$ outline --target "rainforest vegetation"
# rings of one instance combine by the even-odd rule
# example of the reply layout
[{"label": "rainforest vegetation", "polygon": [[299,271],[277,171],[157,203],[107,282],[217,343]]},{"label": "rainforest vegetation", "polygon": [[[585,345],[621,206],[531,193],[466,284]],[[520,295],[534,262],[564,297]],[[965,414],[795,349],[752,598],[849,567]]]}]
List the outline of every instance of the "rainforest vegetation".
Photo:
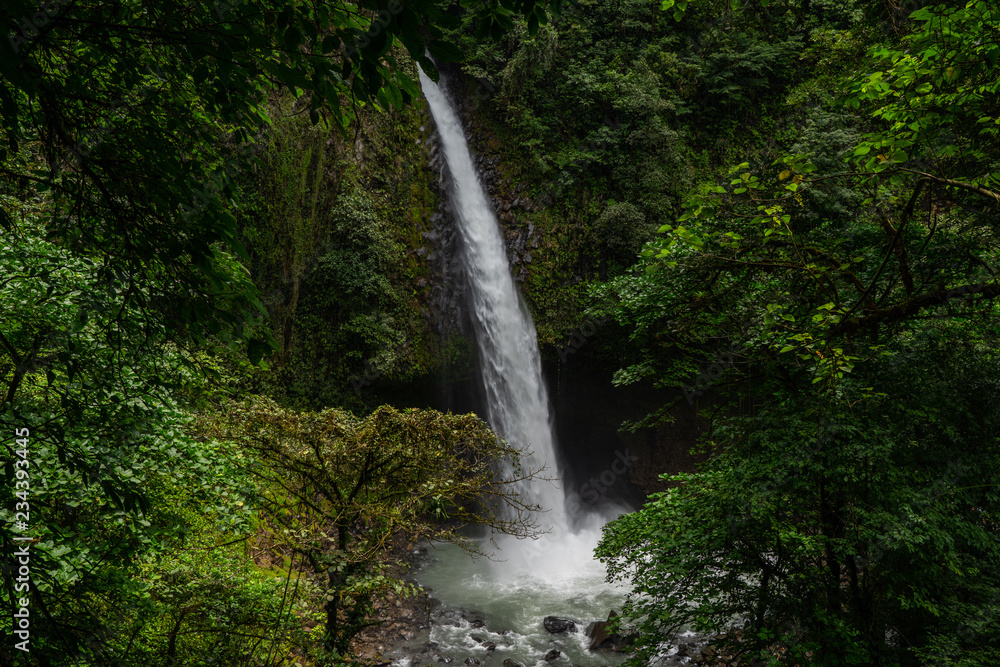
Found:
[{"label": "rainforest vegetation", "polygon": [[[399,561],[418,538],[468,543],[460,527],[482,522],[501,534],[532,535],[531,506],[520,496],[518,454],[477,417],[434,410],[433,386],[467,376],[475,353],[437,262],[446,251],[434,226],[445,210],[416,69],[456,80],[474,147],[489,168],[512,265],[534,317],[547,366],[609,372],[616,392],[638,387],[657,400],[626,431],[664,430],[685,415],[700,426],[689,444],[704,461],[695,471],[666,470],[641,507],[607,524],[596,555],[635,591],[620,618],[637,637],[631,665],[648,665],[681,628],[716,636],[719,649],[744,665],[995,665],[1000,651],[1000,235],[1000,8],[988,0],[344,0],[325,2],[114,0],[11,0],[0,9],[6,35],[0,38],[0,377],[4,665],[326,665],[358,663],[351,640],[380,619],[379,599],[416,594]],[[566,340],[594,320],[604,323],[567,357]]]}]

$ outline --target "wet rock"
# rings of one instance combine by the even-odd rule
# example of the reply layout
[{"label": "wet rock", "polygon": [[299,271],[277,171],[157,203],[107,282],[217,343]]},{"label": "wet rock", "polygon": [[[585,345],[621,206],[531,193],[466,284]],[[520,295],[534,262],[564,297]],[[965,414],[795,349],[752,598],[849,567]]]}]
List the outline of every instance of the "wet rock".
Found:
[{"label": "wet rock", "polygon": [[469,636],[471,639],[484,647],[488,651],[492,651],[496,649],[497,645],[495,642],[489,641],[489,639],[481,635],[476,635],[474,634]]},{"label": "wet rock", "polygon": [[547,631],[555,634],[569,632],[576,632],[577,628],[575,622],[571,620],[552,616],[544,617],[543,624]]},{"label": "wet rock", "polygon": [[437,662],[447,664],[451,663],[453,660],[451,657],[447,656],[441,656],[437,658]]},{"label": "wet rock", "polygon": [[481,664],[479,659],[473,657],[469,657],[465,659],[464,664],[470,666],[468,667],[473,667]]},{"label": "wet rock", "polygon": [[441,612],[437,617],[436,622],[441,625],[456,626],[460,626],[463,619],[463,615],[460,611],[448,609]]},{"label": "wet rock", "polygon": [[523,666],[511,659],[508,658],[503,661],[503,667],[523,667]]},{"label": "wet rock", "polygon": [[547,662],[551,662],[555,660],[560,657],[561,653],[557,649],[552,649],[547,652],[543,658],[543,660]]},{"label": "wet rock", "polygon": [[587,635],[591,640],[589,647],[590,651],[603,647],[606,642],[611,643],[610,641],[614,635],[609,629],[609,627],[618,613],[612,610],[609,615],[606,621],[598,621],[589,625],[587,631]]}]

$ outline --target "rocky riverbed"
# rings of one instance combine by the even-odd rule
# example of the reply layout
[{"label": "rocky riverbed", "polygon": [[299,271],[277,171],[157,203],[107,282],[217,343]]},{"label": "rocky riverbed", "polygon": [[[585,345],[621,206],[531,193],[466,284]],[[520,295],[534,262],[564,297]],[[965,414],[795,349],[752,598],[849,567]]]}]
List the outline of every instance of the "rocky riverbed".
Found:
[{"label": "rocky riverbed", "polygon": [[[613,633],[607,626],[614,614],[613,609],[606,619],[575,618],[553,615],[539,620],[539,628],[520,628],[504,626],[488,622],[488,615],[476,610],[449,607],[435,597],[432,589],[428,594],[409,599],[391,595],[377,607],[377,614],[384,622],[361,633],[352,647],[358,656],[371,663],[401,667],[439,667],[443,665],[478,667],[580,667],[580,656],[586,656],[587,664],[599,667],[615,667],[629,657],[630,638]],[[689,634],[680,638],[675,644],[665,645],[656,665],[675,665],[734,666],[742,664],[715,648],[707,638]],[[418,570],[432,561],[425,548],[413,550],[410,555],[412,570]],[[545,642],[538,642],[539,634],[545,638]]]}]

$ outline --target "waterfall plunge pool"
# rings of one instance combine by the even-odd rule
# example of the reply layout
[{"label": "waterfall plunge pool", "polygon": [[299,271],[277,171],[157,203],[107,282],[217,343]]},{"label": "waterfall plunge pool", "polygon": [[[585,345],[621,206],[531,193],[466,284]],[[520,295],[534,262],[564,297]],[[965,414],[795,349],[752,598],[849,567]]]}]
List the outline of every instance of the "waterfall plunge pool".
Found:
[{"label": "waterfall plunge pool", "polygon": [[[620,611],[627,592],[624,588],[605,582],[605,568],[591,556],[601,533],[595,519],[586,527],[574,533],[554,531],[535,540],[497,539],[498,550],[484,540],[483,549],[494,550],[494,560],[472,559],[465,551],[451,544],[429,545],[426,561],[413,576],[441,605],[433,615],[429,639],[432,650],[426,655],[402,657],[393,663],[401,667],[424,667],[434,661],[471,664],[476,660],[484,667],[500,667],[509,659],[525,667],[576,665],[582,667],[616,667],[627,655],[607,649],[589,650],[590,639],[583,633],[591,621],[605,620],[611,610]],[[574,620],[577,632],[550,633],[542,623],[547,615]],[[543,659],[553,648],[561,654],[549,664]]]}]

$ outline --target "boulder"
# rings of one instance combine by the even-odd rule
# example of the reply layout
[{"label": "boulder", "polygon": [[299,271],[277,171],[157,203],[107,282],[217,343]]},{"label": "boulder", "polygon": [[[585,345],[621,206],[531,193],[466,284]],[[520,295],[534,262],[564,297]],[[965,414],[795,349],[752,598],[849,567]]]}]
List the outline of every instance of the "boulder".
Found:
[{"label": "boulder", "polygon": [[612,610],[609,615],[607,621],[598,621],[589,625],[587,634],[591,641],[589,647],[590,650],[610,647],[611,644],[617,643],[615,640],[621,641],[621,637],[615,633],[610,632],[609,627],[618,614]]},{"label": "boulder", "polygon": [[552,649],[547,652],[543,658],[543,660],[547,662],[551,662],[555,660],[560,657],[561,653],[557,649]]},{"label": "boulder", "polygon": [[470,635],[471,639],[484,647],[488,651],[492,651],[496,649],[497,645],[495,642],[489,641],[489,639],[480,635]]},{"label": "boulder", "polygon": [[552,616],[548,616],[543,619],[543,624],[547,631],[555,634],[569,632],[576,632],[577,628],[575,622],[571,620]]},{"label": "boulder", "polygon": [[503,661],[503,667],[523,667],[523,666],[513,660],[509,658],[508,658]]}]

